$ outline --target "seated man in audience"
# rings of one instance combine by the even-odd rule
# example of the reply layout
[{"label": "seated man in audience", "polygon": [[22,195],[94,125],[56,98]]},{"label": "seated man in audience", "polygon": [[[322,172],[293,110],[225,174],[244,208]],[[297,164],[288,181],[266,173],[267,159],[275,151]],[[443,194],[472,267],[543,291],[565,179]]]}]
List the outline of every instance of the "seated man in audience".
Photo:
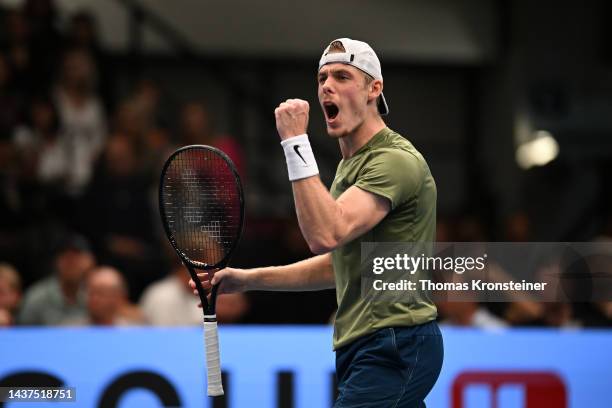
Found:
[{"label": "seated man in audience", "polygon": [[[165,278],[149,286],[145,291],[140,301],[140,305],[147,322],[156,326],[178,326],[201,325],[203,320],[202,310],[197,307],[199,299],[192,294],[192,290],[188,284],[190,278],[186,269],[177,259],[170,274]],[[235,294],[225,294],[218,297],[216,306],[217,318],[219,322],[230,323],[238,322],[248,310],[248,301],[245,294],[239,293]]]},{"label": "seated man in audience", "polygon": [[466,302],[437,302],[436,305],[440,314],[441,324],[457,326],[466,326],[484,329],[498,329],[508,327],[508,324],[503,320],[490,313],[485,307],[476,302],[464,301]]},{"label": "seated man in audience", "polygon": [[85,238],[75,234],[70,234],[62,240],[55,254],[53,265],[54,272],[47,278],[36,283],[26,291],[23,303],[18,316],[18,323],[22,325],[57,325],[68,319],[80,318],[86,314],[85,302],[84,283],[87,274],[95,265],[95,259]]},{"label": "seated man in audience", "polygon": [[6,263],[0,263],[0,327],[13,325],[15,321],[15,315],[21,299],[21,279],[18,273],[14,267]]},{"label": "seated man in audience", "polygon": [[62,323],[66,325],[74,325],[121,326],[137,324],[143,323],[140,312],[131,305],[128,300],[128,290],[125,280],[119,271],[109,266],[100,266],[91,271],[87,279],[86,290],[86,294],[87,316],[76,319],[68,319]]},{"label": "seated man in audience", "polygon": [[140,306],[147,323],[157,326],[184,326],[201,324],[203,317],[201,310],[197,308],[198,299],[192,295],[192,290],[188,285],[189,275],[182,264],[177,261],[173,266],[170,274],[165,278],[150,285],[144,292],[140,300]]}]

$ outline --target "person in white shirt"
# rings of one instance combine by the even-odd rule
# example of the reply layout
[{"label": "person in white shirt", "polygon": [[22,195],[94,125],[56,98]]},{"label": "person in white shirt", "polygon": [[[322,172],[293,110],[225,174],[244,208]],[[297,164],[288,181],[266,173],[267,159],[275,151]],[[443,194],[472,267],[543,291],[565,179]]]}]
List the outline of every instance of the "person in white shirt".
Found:
[{"label": "person in white shirt", "polygon": [[[171,273],[165,278],[150,285],[144,292],[140,301],[140,307],[147,323],[156,326],[180,326],[201,325],[203,317],[201,309],[198,308],[199,298],[193,296],[191,287],[189,285],[190,276],[183,265],[177,262],[173,267]],[[216,307],[218,321],[226,323],[234,323],[240,321],[250,307],[247,297],[241,293],[225,294],[218,297]]]},{"label": "person in white shirt", "polygon": [[197,306],[199,302],[197,298],[192,296],[190,287],[188,286],[189,276],[182,265],[180,264],[174,266],[170,274],[165,278],[150,285],[144,292],[140,301],[140,306],[145,318],[146,323],[156,326],[185,326],[201,324],[202,318],[202,313]]},{"label": "person in white shirt", "polygon": [[61,127],[61,133],[67,147],[67,153],[71,171],[67,183],[67,192],[72,195],[77,196],[81,194],[91,178],[95,161],[103,148],[107,134],[107,128],[105,116],[101,101],[95,90],[96,78],[96,68],[90,55],[84,50],[75,49],[67,52],[63,58],[61,77],[55,92],[55,99],[58,109]]}]

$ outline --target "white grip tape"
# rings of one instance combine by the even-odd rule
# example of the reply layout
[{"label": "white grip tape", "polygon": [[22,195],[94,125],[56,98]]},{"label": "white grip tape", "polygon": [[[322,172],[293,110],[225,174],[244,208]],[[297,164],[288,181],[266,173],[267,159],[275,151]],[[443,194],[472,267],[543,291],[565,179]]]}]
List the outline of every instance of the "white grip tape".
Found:
[{"label": "white grip tape", "polygon": [[280,142],[284,150],[288,171],[290,181],[298,180],[320,174],[317,165],[307,134],[303,134],[298,136],[292,137]]},{"label": "white grip tape", "polygon": [[[224,394],[221,378],[220,361],[217,322],[215,321],[211,322],[205,321],[204,326],[205,347],[207,367],[207,377],[208,385],[207,392],[208,396],[219,396]],[[212,316],[204,316],[207,318],[214,317]]]}]

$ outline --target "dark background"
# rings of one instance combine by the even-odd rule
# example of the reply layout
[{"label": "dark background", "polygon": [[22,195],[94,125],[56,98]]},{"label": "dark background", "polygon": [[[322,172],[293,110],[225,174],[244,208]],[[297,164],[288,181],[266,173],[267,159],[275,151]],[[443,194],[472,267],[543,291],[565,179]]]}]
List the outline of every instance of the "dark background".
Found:
[{"label": "dark background", "polygon": [[[248,212],[245,234],[232,263],[242,267],[282,264],[309,256],[295,221],[291,192],[274,124],[273,107],[290,96],[306,99],[311,103],[310,136],[324,183],[330,184],[340,155],[336,143],[326,136],[316,97],[315,69],[322,50],[332,39],[345,36],[370,42],[382,61],[385,91],[391,114],[385,118],[387,125],[405,136],[425,155],[438,186],[438,239],[449,241],[587,241],[612,235],[611,187],[612,125],[612,7],[605,1],[568,2],[519,0],[310,2],[300,5],[242,1],[216,2],[112,1],[96,2],[60,1],[0,1],[0,56],[10,73],[0,86],[1,219],[0,224],[0,258],[17,266],[26,286],[47,274],[54,241],[66,230],[75,230],[91,240],[99,262],[117,265],[129,278],[134,301],[146,285],[166,274],[173,254],[169,252],[158,219],[155,196],[162,161],[174,147],[189,143],[182,130],[181,116],[186,104],[197,101],[207,108],[211,143],[229,140],[244,179]],[[65,54],[76,47],[91,55],[96,73],[93,93],[103,103],[105,127],[104,141],[91,160],[92,176],[75,193],[63,179],[48,183],[34,173],[14,140],[18,127],[30,124],[30,110],[37,99],[52,96],[61,82]],[[302,294],[250,294],[252,307],[244,322],[327,322],[336,305],[333,292]],[[559,146],[558,156],[544,165],[521,169],[516,160],[516,149],[541,135],[546,130]],[[138,259],[120,259],[107,248],[116,235],[128,236],[142,244]],[[84,18],[94,35],[82,41],[78,27]],[[128,140],[130,148],[114,148],[110,140]],[[118,163],[134,162],[126,172],[112,170]]]}]

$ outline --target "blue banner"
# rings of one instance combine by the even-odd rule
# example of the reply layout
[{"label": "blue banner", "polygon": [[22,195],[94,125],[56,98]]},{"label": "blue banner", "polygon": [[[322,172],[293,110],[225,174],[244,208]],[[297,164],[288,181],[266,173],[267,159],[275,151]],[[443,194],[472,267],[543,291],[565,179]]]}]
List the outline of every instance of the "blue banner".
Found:
[{"label": "blue banner", "polygon": [[[212,407],[212,401],[206,397],[203,334],[200,328],[78,328],[46,329],[22,328],[0,330],[0,385],[51,386],[75,387],[76,402],[46,404],[6,402],[5,407],[51,406],[60,407]],[[442,374],[427,401],[429,407],[473,408],[503,407],[530,408],[539,407],[610,408],[609,390],[612,386],[612,331],[508,330],[487,332],[471,329],[444,328],[445,358]],[[332,328],[311,326],[222,326],[220,330],[221,358],[227,392],[223,406],[234,408],[249,407],[279,407],[291,400],[295,408],[330,407],[333,399],[334,356],[331,347]]]}]

